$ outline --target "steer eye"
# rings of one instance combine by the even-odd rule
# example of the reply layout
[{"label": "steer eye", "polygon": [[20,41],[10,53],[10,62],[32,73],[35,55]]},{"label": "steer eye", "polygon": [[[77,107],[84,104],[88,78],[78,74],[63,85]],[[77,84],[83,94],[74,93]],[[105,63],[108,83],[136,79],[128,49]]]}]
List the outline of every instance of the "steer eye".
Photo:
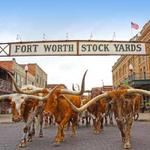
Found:
[{"label": "steer eye", "polygon": [[24,97],[22,96],[19,98],[24,99]]}]

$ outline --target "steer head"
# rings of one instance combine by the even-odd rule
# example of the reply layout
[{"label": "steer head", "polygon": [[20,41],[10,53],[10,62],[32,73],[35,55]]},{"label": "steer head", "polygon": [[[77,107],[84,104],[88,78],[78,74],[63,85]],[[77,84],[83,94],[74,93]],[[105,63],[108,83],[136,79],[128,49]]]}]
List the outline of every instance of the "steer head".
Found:
[{"label": "steer head", "polygon": [[0,96],[0,100],[2,100],[6,101],[4,100],[9,99],[11,104],[12,116],[12,120],[15,122],[17,122],[21,120],[22,119],[21,110],[21,106],[25,99],[25,95],[21,94],[19,94],[15,93],[15,94],[2,95]]},{"label": "steer head", "polygon": [[62,94],[65,95],[65,94],[72,95],[82,95],[84,91],[84,86],[85,78],[87,71],[87,69],[83,76],[81,86],[81,90],[79,91],[72,91],[68,90],[65,86],[61,84],[52,89],[51,93],[45,104],[44,113],[45,115],[49,115],[54,114],[57,108],[58,100]]},{"label": "steer head", "polygon": [[17,94],[13,94],[11,97],[11,101],[12,113],[12,120],[15,122],[17,122],[21,120],[22,118],[22,112],[24,111],[23,102],[24,104],[24,99],[25,99],[24,95]]},{"label": "steer head", "polygon": [[125,117],[124,115],[126,114],[126,109],[128,108],[126,108],[128,104],[128,102],[125,96],[126,92],[127,91],[123,89],[121,90],[117,89],[119,90],[116,90],[112,92],[109,93],[109,97],[111,98],[111,101],[113,105],[114,114],[117,121],[123,121],[124,116]]},{"label": "steer head", "polygon": [[10,99],[11,103],[12,113],[12,120],[16,122],[20,121],[23,117],[24,112],[26,107],[24,106],[27,105],[28,105],[32,103],[31,100],[35,101],[36,102],[42,101],[42,102],[46,100],[49,96],[50,94],[49,92],[46,96],[42,95],[44,96],[29,95],[16,93],[15,94],[11,94],[5,95],[0,96],[0,100]]},{"label": "steer head", "polygon": [[65,86],[60,84],[60,85],[57,86],[53,89],[52,90],[50,95],[45,104],[44,111],[44,115],[50,115],[54,114],[57,108],[58,103],[58,99],[61,94],[61,90],[66,89],[66,87]]}]

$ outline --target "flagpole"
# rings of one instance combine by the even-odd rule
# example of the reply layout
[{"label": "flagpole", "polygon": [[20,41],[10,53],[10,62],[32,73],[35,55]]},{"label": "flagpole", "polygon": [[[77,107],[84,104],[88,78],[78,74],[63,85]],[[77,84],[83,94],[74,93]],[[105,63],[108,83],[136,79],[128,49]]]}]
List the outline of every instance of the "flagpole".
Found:
[{"label": "flagpole", "polygon": [[133,29],[137,30],[139,33],[139,25],[137,23],[131,22],[131,35],[133,39]]},{"label": "flagpole", "polygon": [[130,28],[131,32],[130,30],[131,34],[131,38],[133,38],[133,29],[131,24],[130,23]]}]

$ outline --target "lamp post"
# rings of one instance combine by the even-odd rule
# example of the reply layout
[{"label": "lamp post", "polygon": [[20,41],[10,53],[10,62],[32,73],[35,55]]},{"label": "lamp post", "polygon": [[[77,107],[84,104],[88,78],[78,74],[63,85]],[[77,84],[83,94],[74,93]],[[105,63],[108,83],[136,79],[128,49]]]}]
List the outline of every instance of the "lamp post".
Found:
[{"label": "lamp post", "polygon": [[104,82],[105,81],[101,80],[102,86],[102,92],[104,89]]},{"label": "lamp post", "polygon": [[28,69],[28,65],[26,65],[25,68],[25,85],[27,85],[27,75]]},{"label": "lamp post", "polygon": [[131,64],[129,64],[130,77],[130,80],[132,80],[133,70],[133,65]]}]

